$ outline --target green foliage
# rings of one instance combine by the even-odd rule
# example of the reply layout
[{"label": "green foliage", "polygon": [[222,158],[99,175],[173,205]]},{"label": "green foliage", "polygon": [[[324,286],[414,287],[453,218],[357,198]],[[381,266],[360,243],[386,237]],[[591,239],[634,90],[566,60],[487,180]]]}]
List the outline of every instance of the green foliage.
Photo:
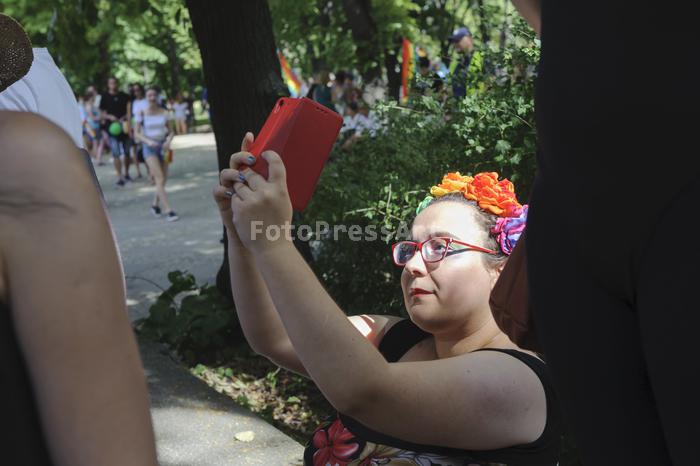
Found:
[{"label": "green foliage", "polygon": [[133,81],[157,85],[171,93],[179,89],[187,90],[197,86],[202,82],[200,53],[192,32],[187,9],[183,0],[132,0],[126,1],[98,0],[4,0],[3,12],[16,18],[27,31],[35,47],[47,47],[73,88],[81,93],[90,83],[104,88],[108,75],[115,75],[124,83]]},{"label": "green foliage", "polygon": [[500,79],[485,71],[471,79],[469,96],[457,101],[453,99],[442,102],[431,96],[417,97],[408,108],[391,103],[378,104],[376,110],[385,130],[374,138],[361,138],[348,152],[336,148],[322,176],[311,203],[304,215],[304,224],[324,221],[330,224],[374,226],[379,233],[383,226],[388,234],[380,234],[378,240],[357,242],[342,234],[335,241],[332,236],[320,241],[313,267],[331,295],[347,313],[382,313],[401,314],[404,310],[399,281],[401,270],[393,265],[390,255],[390,245],[396,237],[407,233],[399,227],[410,225],[418,204],[445,173],[456,170],[465,174],[493,170],[515,182],[519,200],[527,201],[535,167],[534,86],[533,78],[524,76],[522,71],[537,60],[539,48],[532,35],[522,37],[524,45],[507,47],[503,52],[493,51],[486,52],[486,60],[500,70]]},{"label": "green foliage", "polygon": [[[300,70],[302,76],[308,77],[322,66],[330,70],[349,69],[364,72],[372,67],[383,66],[386,62],[386,56],[400,54],[400,38],[406,37],[427,51],[430,57],[448,62],[450,58],[447,39],[455,27],[465,25],[470,27],[478,44],[489,42],[500,42],[502,33],[505,41],[514,38],[510,30],[512,6],[499,0],[468,1],[436,0],[372,0],[369,15],[376,31],[368,43],[358,44],[353,39],[352,32],[341,0],[302,0],[291,2],[284,0],[269,0],[277,46],[284,51],[292,66]],[[358,55],[359,47],[376,53],[371,56]],[[483,31],[488,37],[480,37]]]},{"label": "green foliage", "polygon": [[[198,286],[192,274],[175,271],[168,274],[170,287],[163,292],[149,310],[149,316],[136,322],[137,331],[144,337],[167,343],[188,364],[217,362],[225,360],[236,350],[236,346],[244,339],[234,310],[229,301],[223,297],[216,288],[208,285]],[[203,366],[194,370],[204,371]]]},{"label": "green foliage", "polygon": [[292,67],[300,69],[302,77],[309,77],[322,66],[331,70],[346,67],[354,67],[356,49],[350,30],[345,26],[346,18],[340,1],[326,2],[315,0],[302,0],[291,2],[287,0],[269,0],[276,42],[279,49],[283,50]]}]

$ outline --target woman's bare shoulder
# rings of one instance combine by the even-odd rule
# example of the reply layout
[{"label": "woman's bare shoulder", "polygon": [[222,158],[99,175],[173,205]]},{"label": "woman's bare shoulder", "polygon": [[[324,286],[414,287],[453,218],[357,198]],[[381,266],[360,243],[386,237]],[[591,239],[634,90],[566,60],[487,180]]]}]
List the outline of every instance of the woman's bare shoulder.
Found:
[{"label": "woman's bare shoulder", "polygon": [[0,169],[3,179],[0,189],[0,215],[5,221],[4,233],[8,230],[10,221],[29,222],[45,228],[47,219],[57,216],[74,215],[80,211],[91,214],[100,209],[99,195],[82,155],[69,136],[57,125],[38,115],[22,112],[8,112],[0,111]]},{"label": "woman's bare shoulder", "polygon": [[7,176],[14,167],[18,169],[14,171],[19,175],[30,165],[50,166],[57,162],[62,163],[69,159],[69,154],[78,152],[72,140],[64,130],[49,120],[39,115],[26,112],[0,111],[0,158],[4,181],[10,181],[15,178]]}]

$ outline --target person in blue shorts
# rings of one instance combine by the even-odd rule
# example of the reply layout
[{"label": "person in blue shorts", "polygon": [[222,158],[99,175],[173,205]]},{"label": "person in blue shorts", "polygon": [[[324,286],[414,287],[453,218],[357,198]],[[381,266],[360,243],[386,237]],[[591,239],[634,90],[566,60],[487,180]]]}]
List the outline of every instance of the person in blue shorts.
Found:
[{"label": "person in blue shorts", "polygon": [[168,151],[173,137],[173,132],[170,127],[171,118],[169,112],[158,104],[158,91],[152,87],[147,90],[146,95],[148,106],[142,111],[135,115],[136,130],[135,135],[136,140],[141,142],[143,146],[143,155],[149,172],[153,175],[156,187],[156,191],[151,208],[151,212],[155,217],[160,217],[162,212],[161,207],[165,209],[167,221],[175,221],[180,219],[169,204],[165,188],[168,164],[165,160],[165,155]]}]

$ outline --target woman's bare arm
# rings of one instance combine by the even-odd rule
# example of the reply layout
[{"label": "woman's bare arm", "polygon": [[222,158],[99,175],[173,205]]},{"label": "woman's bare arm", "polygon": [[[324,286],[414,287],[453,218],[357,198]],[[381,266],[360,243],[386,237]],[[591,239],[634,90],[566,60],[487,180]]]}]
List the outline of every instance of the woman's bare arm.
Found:
[{"label": "woman's bare arm", "polygon": [[[238,317],[247,340],[254,351],[263,355],[280,366],[304,376],[308,375],[289,338],[252,254],[242,245],[233,225],[230,198],[225,192],[231,189],[233,180],[238,178],[238,170],[222,170],[221,181],[224,186],[219,186],[214,189],[214,196],[227,232],[230,279]],[[400,318],[392,316],[364,316],[350,316],[350,321],[363,336],[376,346],[385,332]],[[242,144],[242,151],[246,151],[253,141],[253,136],[249,132]]]},{"label": "woman's bare arm", "polygon": [[[543,431],[546,415],[544,390],[536,374],[523,363],[507,355],[477,353],[424,362],[388,363],[368,341],[362,337],[322,286],[289,238],[269,239],[253,237],[249,228],[257,221],[264,228],[269,225],[284,225],[291,220],[292,210],[286,187],[286,171],[279,155],[270,151],[265,153],[270,176],[266,179],[249,170],[244,172],[247,185],[236,183],[237,195],[232,201],[235,228],[242,242],[251,252],[287,333],[303,365],[324,395],[336,409],[355,418],[372,429],[408,441],[467,449],[489,449],[521,444],[535,440]],[[464,429],[473,423],[478,429]]]},{"label": "woman's bare arm", "polygon": [[3,176],[2,193],[6,202],[0,203],[0,253],[3,265],[3,275],[21,349],[27,363],[49,449],[55,464],[70,466],[115,465],[156,465],[157,461],[144,373],[126,310],[124,280],[113,234],[96,188],[77,149],[61,129],[39,116],[0,111],[0,172]]}]

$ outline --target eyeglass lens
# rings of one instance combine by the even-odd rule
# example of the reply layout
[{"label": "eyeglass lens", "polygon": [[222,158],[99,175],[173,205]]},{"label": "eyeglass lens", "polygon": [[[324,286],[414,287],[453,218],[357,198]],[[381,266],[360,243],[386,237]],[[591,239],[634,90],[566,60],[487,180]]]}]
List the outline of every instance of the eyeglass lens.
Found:
[{"label": "eyeglass lens", "polygon": [[[447,245],[447,240],[439,238],[435,238],[425,242],[422,246],[422,251],[423,259],[427,262],[434,262],[443,258]],[[409,242],[403,242],[398,244],[394,250],[394,258],[396,262],[401,265],[404,265],[412,258],[416,251],[416,247],[415,243]]]}]

